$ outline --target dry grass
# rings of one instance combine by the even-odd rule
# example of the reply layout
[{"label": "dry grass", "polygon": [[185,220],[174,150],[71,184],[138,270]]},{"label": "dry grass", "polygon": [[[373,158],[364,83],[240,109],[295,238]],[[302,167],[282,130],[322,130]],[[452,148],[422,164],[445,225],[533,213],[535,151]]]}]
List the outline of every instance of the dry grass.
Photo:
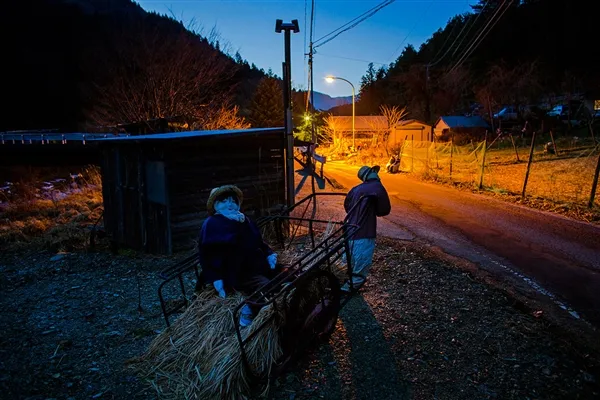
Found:
[{"label": "dry grass", "polygon": [[63,198],[41,199],[31,194],[35,192],[32,185],[21,183],[19,187],[19,194],[0,210],[0,246],[4,249],[13,249],[26,245],[33,244],[39,248],[54,251],[69,251],[84,248],[89,236],[89,227],[95,223],[102,215],[102,197],[99,171],[92,168],[84,172],[84,185],[82,189]]}]

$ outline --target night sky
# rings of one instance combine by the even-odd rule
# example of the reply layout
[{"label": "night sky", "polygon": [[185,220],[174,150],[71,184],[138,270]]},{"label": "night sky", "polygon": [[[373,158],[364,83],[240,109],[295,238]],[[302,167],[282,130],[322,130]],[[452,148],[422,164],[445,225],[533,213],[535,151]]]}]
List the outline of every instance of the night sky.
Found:
[{"label": "night sky", "polygon": [[[301,32],[292,35],[292,75],[294,88],[307,88],[307,63],[304,55],[307,51],[309,38],[310,1],[298,0],[273,1],[237,0],[140,0],[139,4],[146,10],[170,15],[202,33],[208,33],[215,27],[220,36],[221,47],[233,55],[238,50],[243,58],[266,70],[270,68],[280,77],[283,58],[283,34],[276,34],[274,30],[276,19],[283,19],[285,23],[298,18]],[[470,10],[469,1],[436,0],[397,0],[373,16],[330,42],[318,48],[314,60],[314,74],[315,90],[335,96],[346,96],[351,94],[350,85],[339,80],[331,84],[324,81],[325,76],[331,74],[348,79],[358,88],[369,62],[375,63],[375,67],[390,63],[398,57],[405,45],[412,44],[417,48],[453,16]],[[380,3],[381,1],[316,0],[314,41],[322,37]]]}]

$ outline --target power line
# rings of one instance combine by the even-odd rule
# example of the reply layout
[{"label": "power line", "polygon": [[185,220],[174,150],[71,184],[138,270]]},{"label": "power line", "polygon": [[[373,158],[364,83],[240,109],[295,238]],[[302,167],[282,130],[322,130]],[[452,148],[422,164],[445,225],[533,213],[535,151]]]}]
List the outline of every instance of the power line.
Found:
[{"label": "power line", "polygon": [[[456,22],[455,25],[454,23],[450,32],[447,36],[444,42],[436,54],[432,58],[432,60],[435,60],[445,47],[454,32],[454,31],[458,25]],[[429,64],[430,66],[431,64],[432,66],[433,62]]]},{"label": "power line", "polygon": [[[469,24],[469,20],[465,23],[464,23],[459,34],[455,38],[451,45],[447,48],[445,53],[441,57],[435,61],[432,62],[427,66],[431,67],[436,65],[440,63],[454,46],[454,45],[461,36],[466,28]],[[468,37],[468,34],[472,28],[476,23],[481,14],[481,12],[473,21],[473,22],[469,28],[469,30],[465,33],[457,47],[453,48],[455,49],[452,55],[454,55],[463,42],[466,37]],[[484,7],[486,7],[489,0],[486,0]],[[443,45],[438,53],[443,49]],[[438,56],[436,55],[434,59]]]},{"label": "power line", "polygon": [[324,54],[320,52],[318,54],[322,56],[333,58],[343,59],[347,60],[360,62],[377,64],[378,65],[386,66],[389,64],[377,62],[363,59],[353,58],[341,56]]},{"label": "power line", "polygon": [[[410,36],[416,27],[419,22],[422,22],[418,19],[416,19],[415,22],[410,30],[403,40],[394,51],[392,55],[390,58],[390,63],[393,61],[395,56],[398,51],[407,40]],[[431,1],[428,6],[424,13],[426,15],[430,9],[434,2],[435,1]]]},{"label": "power line", "polygon": [[[472,41],[470,46],[463,54],[458,61],[448,72],[446,76],[452,72],[462,64],[477,48],[481,44],[485,38],[506,12],[511,6],[514,0],[510,0],[508,4],[503,10],[501,14],[496,18],[496,17],[505,4],[506,4],[507,0],[504,0],[502,4],[499,6],[494,14],[488,22],[480,32],[478,36]],[[488,30],[487,28],[492,21],[494,22]]]},{"label": "power line", "polygon": [[372,16],[382,9],[391,4],[396,0],[386,0],[362,14],[345,24],[335,30],[324,36],[314,42],[315,46],[313,47],[315,48],[319,47],[329,42],[334,39],[341,34],[351,29]]},{"label": "power line", "polygon": [[461,46],[462,44],[468,36],[473,27],[476,25],[478,20],[481,16],[489,3],[489,0],[486,0],[486,1],[483,7],[476,17],[471,25],[459,43],[456,47],[450,57],[454,57],[458,50]]}]

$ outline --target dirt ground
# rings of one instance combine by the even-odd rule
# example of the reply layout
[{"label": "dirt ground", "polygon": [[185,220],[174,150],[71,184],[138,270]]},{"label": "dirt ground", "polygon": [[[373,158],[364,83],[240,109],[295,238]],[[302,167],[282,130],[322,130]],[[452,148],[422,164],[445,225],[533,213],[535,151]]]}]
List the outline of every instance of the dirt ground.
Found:
[{"label": "dirt ground", "polygon": [[[451,399],[491,398],[514,399],[591,399],[600,396],[600,357],[561,332],[534,311],[450,264],[429,257],[427,251],[387,239],[380,239],[372,274],[363,294],[350,301],[342,311],[338,327],[330,342],[307,356],[294,371],[273,383],[270,399],[421,399],[428,398]],[[156,291],[159,284],[158,272],[174,260],[131,254],[113,255],[107,252],[57,254],[21,250],[10,254],[4,253],[0,262],[2,306],[0,310],[0,397],[8,399],[105,399],[156,398],[153,389],[139,379],[126,363],[128,359],[141,355],[156,333],[165,328]]]},{"label": "dirt ground", "polygon": [[[337,328],[331,340],[306,356],[290,373],[272,383],[269,398],[273,400],[321,399],[591,399],[600,397],[600,354],[580,336],[552,324],[540,310],[533,309],[451,262],[442,260],[430,249],[411,242],[381,238],[378,242],[373,269],[366,287],[343,308]],[[186,255],[174,257],[156,257],[125,251],[114,255],[101,246],[94,253],[74,247],[70,252],[41,251],[35,241],[19,246],[0,249],[0,399],[154,399],[156,395],[153,388],[137,376],[127,361],[142,354],[152,340],[165,326],[157,294],[160,271]],[[331,197],[327,217],[340,218],[332,209],[339,211],[339,198]],[[311,182],[305,180],[299,197],[307,194]],[[168,286],[167,297],[175,295],[175,287]],[[195,282],[188,278],[185,283],[191,288]]]}]

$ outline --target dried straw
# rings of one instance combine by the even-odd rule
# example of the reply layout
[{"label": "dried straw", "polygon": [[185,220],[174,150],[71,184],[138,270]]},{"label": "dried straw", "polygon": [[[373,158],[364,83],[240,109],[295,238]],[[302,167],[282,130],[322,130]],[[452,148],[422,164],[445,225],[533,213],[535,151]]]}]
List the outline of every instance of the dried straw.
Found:
[{"label": "dried straw", "polygon": [[[243,399],[252,390],[252,376],[243,363],[232,317],[233,310],[244,300],[241,294],[231,295],[224,299],[217,296],[213,290],[204,290],[173,324],[154,339],[145,354],[135,361],[134,366],[151,384],[156,390],[159,397],[167,399]],[[242,328],[242,337],[245,338],[261,326],[266,320],[271,319],[245,346],[247,359],[253,373],[260,376],[269,376],[275,363],[282,355],[279,331],[284,322],[284,316],[278,311],[283,308],[276,305],[265,306],[258,314],[250,327]],[[286,250],[279,253],[279,259],[289,265],[306,253],[291,246]],[[345,271],[342,260],[338,260],[331,271],[337,275],[340,270],[345,277]],[[317,239],[321,240],[332,232],[334,228],[333,224],[329,224]],[[269,388],[267,383],[262,389],[262,395],[267,395]],[[288,297],[293,295],[293,289]]]},{"label": "dried straw", "polygon": [[[213,291],[207,290],[199,295],[186,311],[172,325],[153,340],[145,354],[139,359],[135,366],[152,385],[161,398],[210,399],[239,399],[251,390],[251,377],[242,362],[240,349],[231,315],[236,306],[244,299],[239,293],[223,299],[215,295]],[[247,357],[253,371],[258,374],[268,373],[276,360],[282,357],[277,327],[280,322],[275,318],[245,345]],[[261,325],[266,319],[270,318],[274,310],[273,306],[267,306],[261,310],[250,327],[242,329],[242,337],[246,337]]]}]

